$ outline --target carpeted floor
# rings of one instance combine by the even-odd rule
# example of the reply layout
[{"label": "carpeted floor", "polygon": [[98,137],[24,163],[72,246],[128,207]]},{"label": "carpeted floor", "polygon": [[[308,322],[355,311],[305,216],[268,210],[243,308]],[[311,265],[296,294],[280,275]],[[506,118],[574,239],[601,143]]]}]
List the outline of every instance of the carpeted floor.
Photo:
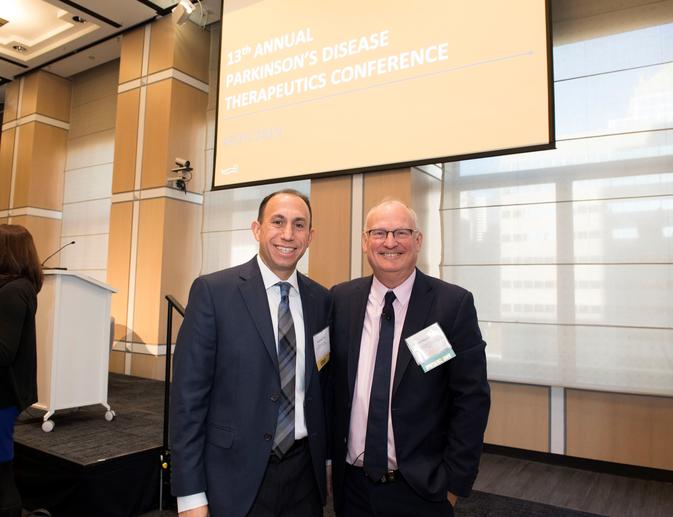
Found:
[{"label": "carpeted floor", "polygon": [[101,405],[59,411],[51,418],[55,423],[55,429],[49,433],[42,432],[41,425],[44,412],[36,409],[29,409],[22,414],[17,422],[15,433],[15,442],[82,465],[92,465],[104,460],[125,456],[162,446],[163,407],[163,384],[156,381],[111,374],[109,380],[109,403],[117,415],[111,423],[105,420],[105,408]]},{"label": "carpeted floor", "polygon": [[[507,497],[477,491],[473,491],[471,497],[459,500],[455,513],[455,517],[601,517],[594,514]],[[169,511],[145,513],[142,517],[176,517],[177,513]],[[324,517],[334,517],[332,505],[328,504],[325,510]],[[413,517],[423,517],[421,516],[409,516]]]},{"label": "carpeted floor", "polygon": [[468,498],[460,500],[455,513],[456,517],[597,517],[596,514],[588,513],[529,501],[481,492],[473,491],[472,495]]}]

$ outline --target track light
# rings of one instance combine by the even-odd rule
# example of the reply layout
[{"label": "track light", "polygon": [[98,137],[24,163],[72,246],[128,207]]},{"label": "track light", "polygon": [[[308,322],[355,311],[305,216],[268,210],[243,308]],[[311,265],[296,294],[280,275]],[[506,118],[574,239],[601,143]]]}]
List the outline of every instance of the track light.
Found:
[{"label": "track light", "polygon": [[190,0],[180,0],[175,9],[178,15],[177,21],[177,25],[182,25],[186,23],[189,19],[195,8]]}]

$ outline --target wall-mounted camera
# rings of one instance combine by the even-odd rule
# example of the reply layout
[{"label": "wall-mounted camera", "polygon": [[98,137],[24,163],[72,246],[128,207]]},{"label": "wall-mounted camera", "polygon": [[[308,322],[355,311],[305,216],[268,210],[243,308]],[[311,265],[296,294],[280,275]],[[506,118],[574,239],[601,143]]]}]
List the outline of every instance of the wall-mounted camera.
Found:
[{"label": "wall-mounted camera", "polygon": [[182,191],[186,193],[186,184],[191,180],[193,168],[190,165],[190,161],[176,156],[175,161],[176,168],[171,169],[167,177],[167,182],[174,188]]}]

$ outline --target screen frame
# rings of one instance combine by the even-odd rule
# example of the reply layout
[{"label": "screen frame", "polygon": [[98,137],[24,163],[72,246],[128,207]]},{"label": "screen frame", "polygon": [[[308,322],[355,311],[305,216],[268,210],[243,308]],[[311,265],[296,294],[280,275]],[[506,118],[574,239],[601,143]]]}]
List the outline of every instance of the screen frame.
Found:
[{"label": "screen frame", "polygon": [[[553,63],[553,48],[551,6],[551,0],[544,0],[546,31],[548,115],[548,143],[478,152],[458,155],[443,156],[402,162],[394,162],[362,167],[329,171],[322,171],[270,179],[258,180],[222,185],[215,185],[215,171],[217,160],[218,123],[220,104],[220,92],[219,83],[221,74],[218,67],[216,87],[217,93],[215,111],[215,123],[213,157],[211,184],[211,191],[228,190],[236,188],[332,177],[399,169],[432,164],[444,163],[521,153],[556,149],[554,90]],[[224,28],[221,23],[218,64],[221,62],[222,42]]]}]

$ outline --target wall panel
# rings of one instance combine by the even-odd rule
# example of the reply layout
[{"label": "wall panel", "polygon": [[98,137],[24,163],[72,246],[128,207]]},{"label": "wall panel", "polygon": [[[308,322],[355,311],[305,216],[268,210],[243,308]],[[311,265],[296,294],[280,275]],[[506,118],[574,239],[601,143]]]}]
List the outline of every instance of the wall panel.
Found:
[{"label": "wall panel", "polygon": [[64,195],[64,202],[65,204],[97,199],[110,198],[111,194],[112,178],[112,172],[113,166],[111,162],[109,163],[71,170],[66,170],[65,176]]},{"label": "wall panel", "polygon": [[491,411],[485,437],[485,443],[545,452],[549,452],[549,404],[550,392],[548,387],[504,383],[491,381]]},{"label": "wall panel", "polygon": [[[56,127],[36,122],[32,122],[19,127],[19,136],[18,145],[15,151],[15,160],[17,160],[14,203],[14,208],[29,206],[54,210],[60,210],[62,206],[63,176],[66,159],[66,149],[67,131]],[[37,148],[41,152],[34,152]]]},{"label": "wall panel", "polygon": [[149,188],[167,185],[166,178],[168,172],[175,164],[169,160],[169,140],[171,131],[172,113],[172,101],[173,87],[176,81],[170,80],[165,80],[151,84],[147,88],[147,98],[144,122],[144,140],[142,154],[142,171],[141,188]]},{"label": "wall panel", "polygon": [[162,198],[144,200],[140,202],[138,230],[138,245],[135,282],[134,318],[133,330],[135,335],[134,341],[151,344],[157,344],[160,340],[160,317],[162,310],[161,288],[166,217],[166,206],[167,200]]},{"label": "wall panel", "polygon": [[210,36],[209,32],[200,28],[195,24],[189,23],[179,26],[175,23],[176,17],[172,15],[163,18],[152,25],[152,40],[150,48],[149,69],[150,74],[163,70],[174,68],[207,84],[209,80],[208,68],[209,64],[209,55],[201,50],[208,47]]},{"label": "wall panel", "polygon": [[68,121],[70,112],[70,95],[71,85],[70,80],[42,71],[36,71],[24,77],[23,91],[19,111],[19,118],[35,113],[62,121]]},{"label": "wall panel", "polygon": [[116,99],[116,95],[112,97],[103,97],[72,108],[71,121],[69,137],[73,138],[94,133],[99,131],[114,130],[115,126],[116,110],[116,103],[110,99]]},{"label": "wall panel", "polygon": [[52,74],[42,71],[38,73],[38,83],[39,93],[36,106],[36,112],[51,118],[66,122],[70,120],[71,92],[71,81]]},{"label": "wall panel", "polygon": [[140,78],[142,71],[142,62],[145,27],[140,27],[124,34],[121,43],[121,53],[119,73],[119,84],[135,79]]},{"label": "wall panel", "polygon": [[311,278],[328,288],[336,284],[350,279],[351,206],[351,176],[339,176],[311,180],[311,193],[310,197],[313,211],[313,226],[315,230],[315,235],[310,246],[309,269],[309,274]]},{"label": "wall panel", "polygon": [[140,89],[135,89],[119,94],[117,100],[117,111],[115,127],[114,167],[113,172],[112,192],[116,193],[132,191],[134,187],[138,132],[140,101]]},{"label": "wall panel", "polygon": [[[166,318],[166,308],[165,295],[171,294],[184,305],[186,305],[190,288],[193,281],[200,273],[202,252],[200,234],[195,230],[201,228],[202,206],[172,199],[165,199],[165,214],[164,231],[167,235],[164,239],[161,270],[162,276],[158,302],[160,313],[157,344],[165,344]],[[174,318],[173,340],[176,339],[182,318],[178,316]]]},{"label": "wall panel", "polygon": [[11,184],[12,166],[14,153],[15,133],[16,129],[9,129],[2,132],[0,140],[0,210],[4,210],[9,207],[9,203]]},{"label": "wall panel", "polygon": [[108,62],[88,71],[76,75],[73,80],[73,87],[71,99],[72,107],[74,108],[108,97],[112,97],[116,98],[118,86],[119,68],[119,59]]},{"label": "wall panel", "polygon": [[40,261],[41,262],[52,253],[58,249],[61,224],[61,220],[30,216],[12,216],[10,223],[25,226],[33,237]]},{"label": "wall panel", "polygon": [[[175,156],[190,160],[193,169],[191,181],[187,183],[187,190],[194,192],[204,192],[204,150],[206,146],[206,118],[207,94],[175,79],[172,83],[172,92],[170,106],[170,129],[165,168],[158,168],[150,171],[143,169],[143,184],[161,186],[166,184],[166,177],[167,171],[175,166]],[[161,163],[161,159],[156,159],[157,164]]]},{"label": "wall panel", "polygon": [[107,130],[68,140],[68,151],[66,165],[66,171],[104,164],[112,163],[115,150],[115,130]]},{"label": "wall panel", "polygon": [[18,105],[20,85],[20,80],[10,82],[6,85],[5,90],[4,108],[3,117],[3,124],[16,119],[18,111]]},{"label": "wall panel", "polygon": [[673,448],[671,440],[671,431],[673,427],[673,399],[665,397],[653,397],[574,390],[566,390],[567,425],[567,454],[575,456],[662,469],[673,470]]},{"label": "wall panel", "polygon": [[110,218],[107,267],[107,283],[118,291],[112,295],[111,313],[115,320],[115,340],[120,340],[125,338],[127,331],[126,325],[127,319],[128,297],[131,251],[131,234],[133,211],[133,202],[115,203],[111,205]]},{"label": "wall panel", "polygon": [[146,378],[158,380],[163,380],[165,372],[165,356],[158,356],[147,354],[137,353],[133,355],[133,360],[131,370],[131,375]]}]

